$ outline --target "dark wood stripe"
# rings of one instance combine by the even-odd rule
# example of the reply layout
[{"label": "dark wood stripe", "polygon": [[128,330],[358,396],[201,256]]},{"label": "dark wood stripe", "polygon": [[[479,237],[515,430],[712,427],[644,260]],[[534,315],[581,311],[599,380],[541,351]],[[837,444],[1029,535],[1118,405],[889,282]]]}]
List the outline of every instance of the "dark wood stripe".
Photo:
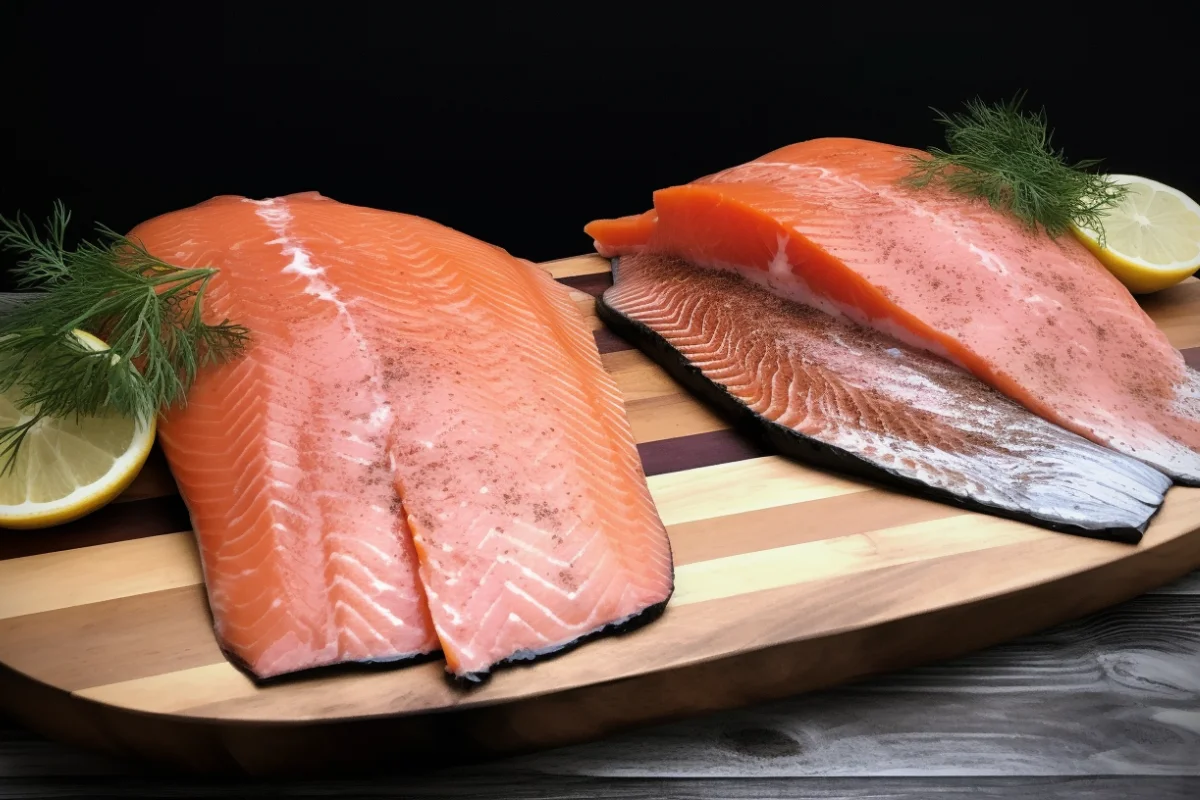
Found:
[{"label": "dark wood stripe", "polygon": [[212,618],[204,587],[198,584],[0,620],[0,663],[58,687],[73,690],[218,663],[224,659],[213,632]]},{"label": "dark wood stripe", "polygon": [[568,277],[557,279],[561,283],[591,296],[597,297],[613,284],[611,272]]},{"label": "dark wood stripe", "polygon": [[[189,530],[191,526],[186,506],[179,495],[111,504],[79,520],[52,528],[30,531],[4,531],[0,539],[0,560],[44,554]],[[647,475],[662,474],[758,457],[769,453],[730,429],[671,439],[644,443],[637,446]]]},{"label": "dark wood stripe", "polygon": [[633,349],[631,344],[606,327],[593,331],[593,335],[600,353],[603,354]]},{"label": "dark wood stripe", "polygon": [[163,497],[178,494],[175,481],[166,458],[162,451],[160,444],[157,440],[138,475],[128,488],[117,498],[116,502],[126,502]]},{"label": "dark wood stripe", "polygon": [[768,455],[770,452],[744,436],[729,429],[639,444],[638,448],[647,476],[662,474],[727,463]]},{"label": "dark wood stripe", "polygon": [[[79,520],[52,528],[30,531],[4,530],[0,536],[0,560],[32,556],[189,530],[191,526],[186,506],[178,494],[162,497],[111,504]],[[646,475],[650,476],[727,463],[768,455],[772,453],[734,430],[726,429],[671,439],[642,443],[638,448]],[[1200,369],[1200,348],[1191,348],[1181,351],[1189,364]],[[623,340],[609,332],[611,350],[601,346],[601,353],[630,348]]]},{"label": "dark wood stripe", "polygon": [[189,530],[191,525],[187,510],[181,497],[176,494],[165,497],[111,504],[79,520],[55,527],[32,531],[6,530],[0,532],[0,560],[5,560]]},{"label": "dark wood stripe", "polygon": [[[923,523],[964,515],[962,509],[883,489],[876,489],[868,497],[860,492],[807,501],[799,518],[794,504],[737,513],[735,518],[718,516],[672,525],[671,536],[674,564],[678,566],[831,538],[870,533],[894,527]],[[821,520],[821,525],[807,525],[804,519]]]}]

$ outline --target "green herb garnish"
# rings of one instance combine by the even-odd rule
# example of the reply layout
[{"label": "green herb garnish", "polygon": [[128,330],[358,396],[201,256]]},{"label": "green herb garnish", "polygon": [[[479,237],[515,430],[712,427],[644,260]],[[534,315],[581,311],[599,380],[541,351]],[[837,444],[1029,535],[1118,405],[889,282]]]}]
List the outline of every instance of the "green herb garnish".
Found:
[{"label": "green herb garnish", "polygon": [[[63,245],[70,214],[57,202],[42,237],[29,220],[0,218],[0,247],[26,255],[15,271],[19,287],[39,292],[27,302],[7,304],[0,318],[0,393],[20,386],[18,408],[29,418],[20,424],[0,430],[0,458],[5,459],[0,475],[11,469],[26,435],[43,417],[95,416],[110,411],[146,422],[165,408],[183,401],[201,367],[231,359],[243,351],[249,331],[226,320],[214,326],[202,321],[204,293],[217,270],[210,268],[177,268],[149,254],[141,244],[99,225],[102,244],[84,243],[69,251]],[[104,339],[110,350],[97,352],[83,345],[72,332],[79,328]]]},{"label": "green herb garnish", "polygon": [[1010,102],[989,106],[978,100],[966,103],[966,113],[947,115],[933,108],[944,127],[948,151],[930,146],[925,154],[912,156],[913,170],[901,180],[919,189],[936,181],[955,192],[986,201],[994,208],[1010,213],[1034,231],[1040,225],[1052,239],[1068,231],[1073,224],[1096,231],[1104,245],[1102,212],[1118,204],[1129,189],[1089,170],[1100,162],[1095,158],[1068,164],[1062,151],[1053,150],[1044,109],[1034,114],[1020,111],[1023,93]]}]

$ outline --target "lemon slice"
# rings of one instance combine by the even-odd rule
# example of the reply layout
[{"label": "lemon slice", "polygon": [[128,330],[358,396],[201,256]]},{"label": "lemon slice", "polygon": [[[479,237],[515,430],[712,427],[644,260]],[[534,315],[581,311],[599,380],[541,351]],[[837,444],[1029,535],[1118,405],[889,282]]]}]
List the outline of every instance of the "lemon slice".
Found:
[{"label": "lemon slice", "polygon": [[[149,455],[156,434],[156,420],[143,424],[115,413],[92,417],[47,418],[38,423],[27,435],[18,453],[14,468],[0,476],[0,527],[29,529],[48,527],[77,519],[107,504],[120,494],[135,478]],[[0,395],[0,428],[6,428],[30,418],[19,410],[15,401],[21,390],[15,389]],[[107,344],[82,330],[75,335],[94,350],[106,350]]]},{"label": "lemon slice", "polygon": [[1180,282],[1200,269],[1200,205],[1179,190],[1150,179],[1129,175],[1109,175],[1114,182],[1129,187],[1129,192],[1119,205],[1104,212],[1102,219],[1106,239],[1104,248],[1100,246],[1098,233],[1088,228],[1076,226],[1073,231],[1083,243],[1132,293],[1140,294],[1158,291]]}]

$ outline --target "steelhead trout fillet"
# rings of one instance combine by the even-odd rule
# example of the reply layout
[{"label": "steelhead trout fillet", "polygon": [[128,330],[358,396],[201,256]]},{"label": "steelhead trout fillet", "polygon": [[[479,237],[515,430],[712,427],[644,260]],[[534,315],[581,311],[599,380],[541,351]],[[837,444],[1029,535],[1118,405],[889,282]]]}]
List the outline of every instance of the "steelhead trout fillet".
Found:
[{"label": "steelhead trout fillet", "polygon": [[219,267],[206,300],[206,315],[236,320],[252,332],[245,357],[201,371],[184,408],[172,410],[161,424],[161,442],[193,520],[217,636],[227,652],[260,678],[336,663],[397,660],[443,653],[450,673],[475,680],[499,663],[561,650],[587,636],[650,620],[672,595],[674,571],[666,532],[652,502],[618,390],[602,366],[592,335],[564,288],[540,269],[486,243],[419,217],[345,205],[312,193],[262,200],[222,197],[147,221],[130,234],[173,265]]},{"label": "steelhead trout fillet", "polygon": [[652,212],[617,220],[598,220],[585,227],[605,256],[649,250],[675,255],[699,266],[733,270],[783,296],[860,323],[947,358],[1043,418],[1157,468],[1184,484],[1200,485],[1200,381],[1128,291],[1070,234],[1056,239],[1028,230],[1007,214],[938,187],[912,189],[900,184],[918,151],[856,139],[817,139],[781,148],[758,159],[692,182],[654,192]]},{"label": "steelhead trout fillet", "polygon": [[673,257],[645,253],[616,258],[614,283],[597,302],[598,316],[701,398],[784,453],[805,462],[877,480],[949,504],[1067,532],[1137,543],[1171,483],[1158,471],[1043,420],[950,363],[877,332],[786,300],[729,272],[698,268]]}]

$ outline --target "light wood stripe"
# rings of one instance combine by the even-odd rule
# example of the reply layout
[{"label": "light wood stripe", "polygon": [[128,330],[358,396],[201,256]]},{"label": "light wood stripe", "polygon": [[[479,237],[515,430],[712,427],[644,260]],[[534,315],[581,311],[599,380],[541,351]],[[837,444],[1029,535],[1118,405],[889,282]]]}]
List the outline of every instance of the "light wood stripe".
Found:
[{"label": "light wood stripe", "polygon": [[[577,652],[541,663],[535,685],[518,669],[498,671],[490,682],[465,694],[447,685],[440,661],[390,671],[325,677],[317,675],[187,709],[190,715],[215,718],[262,720],[324,718],[331,707],[369,709],[372,714],[411,713],[433,708],[466,707],[568,688],[594,680],[612,680],[612,664],[624,664],[624,674],[639,674],[748,651],[782,642],[832,635],[848,629],[870,630],[873,625],[1040,584],[1124,557],[1131,551],[1127,545],[1090,540],[1085,548],[1076,547],[1079,539],[1004,520],[976,517],[985,521],[977,534],[958,543],[949,542],[952,525],[962,519],[942,521],[941,530],[928,537],[922,526],[909,525],[828,541],[770,550],[751,566],[741,557],[717,559],[713,568],[681,570],[677,592],[680,597],[654,625],[627,635],[596,640]],[[1159,527],[1152,529],[1141,549],[1150,549],[1189,525],[1200,507],[1200,490],[1188,489],[1171,496]],[[176,671],[147,680],[125,682],[120,691],[127,702],[158,703],[149,695],[171,689]],[[743,584],[740,574],[749,567],[770,580],[780,575],[772,560],[781,551],[790,552],[788,567],[799,570],[798,580],[780,586]],[[833,576],[817,575],[806,565],[810,556],[839,568]],[[732,584],[746,589],[737,595],[711,589]],[[701,590],[720,596],[713,602],[694,599]],[[222,663],[221,681],[237,682],[225,674],[236,668]],[[780,665],[781,669],[805,669],[805,665]],[[192,678],[185,674],[178,679],[185,688]]]},{"label": "light wood stripe", "polygon": [[[0,621],[0,661],[68,690],[109,682],[122,682],[139,677],[221,663],[225,660],[213,638],[204,589],[199,585],[113,600]],[[798,530],[796,507],[786,505],[743,512],[734,517],[720,517],[676,524],[669,529],[676,566],[821,539],[831,531],[848,535],[963,514],[959,509],[925,502],[907,495],[875,490],[866,495],[854,493],[810,501],[804,507],[804,519],[821,519],[824,524]],[[99,620],[120,620],[122,635],[116,635],[112,629],[95,623]],[[77,659],[78,652],[88,653],[88,660]]]},{"label": "light wood stripe", "polygon": [[66,691],[218,663],[226,660],[215,639],[206,593],[202,585],[195,585],[7,619],[0,619],[0,659],[5,665]]},{"label": "light wood stripe", "polygon": [[[202,573],[192,533],[175,533],[9,560],[0,563],[0,620],[202,583]],[[651,477],[647,482],[665,525],[672,526],[696,520],[734,517],[740,513],[868,491],[870,487],[814,471],[779,457],[774,456]]]},{"label": "light wood stripe", "polygon": [[248,677],[227,662],[223,661],[204,666],[93,687],[76,692],[78,696],[91,700],[143,712],[162,713],[178,711],[194,706],[236,698],[252,696],[259,690]]},{"label": "light wood stripe", "polygon": [[[1043,537],[1045,533],[1032,527],[995,518],[974,516],[965,513],[954,517],[864,533],[817,540],[783,547],[740,554],[678,567],[676,572],[677,586],[671,605],[687,605],[859,573],[909,563],[1010,545]],[[970,535],[964,536],[964,528],[969,526]]]},{"label": "light wood stripe", "polygon": [[538,265],[545,269],[556,279],[599,274],[610,272],[610,262],[599,255],[590,255],[572,257],[548,262],[543,262]]},{"label": "light wood stripe", "polygon": [[648,479],[652,495],[665,525],[672,526],[697,520],[735,517],[745,512],[787,505],[793,505],[836,496],[871,491],[867,485],[810,469],[778,456],[769,456],[756,459],[654,476]]},{"label": "light wood stripe", "polygon": [[645,398],[627,403],[626,411],[635,439],[639,443],[660,441],[728,429],[729,425],[708,407],[687,395],[675,393]]},{"label": "light wood stripe", "polygon": [[681,387],[646,356],[638,350],[626,350],[601,355],[601,360],[604,367],[614,378],[626,403],[631,404],[641,400],[679,394],[683,391]]},{"label": "light wood stripe", "polygon": [[1158,328],[1163,331],[1173,346],[1182,349],[1200,347],[1200,327],[1196,322],[1196,309],[1200,304],[1200,280],[1193,276],[1166,291],[1137,298],[1140,305],[1154,320]]},{"label": "light wood stripe", "polygon": [[[534,673],[519,668],[499,671],[491,682],[467,693],[447,684],[441,662],[371,672],[319,671],[260,689],[228,662],[215,643],[191,534],[171,534],[0,563],[0,658],[6,665],[97,702],[157,713],[185,712],[215,718],[284,721],[419,711],[496,703],[584,686],[621,684],[624,677],[696,663],[717,663],[725,656],[802,640],[817,640],[819,659],[870,661],[876,624],[905,617],[921,620],[931,611],[1041,584],[1137,553],[1139,566],[1156,557],[1154,547],[1194,525],[1200,509],[1200,490],[1174,488],[1142,545],[1136,548],[1060,534],[878,489],[771,456],[751,458],[727,448],[733,462],[650,476],[651,491],[669,530],[675,555],[677,591],[661,621],[627,636],[600,639],[563,658],[541,662]],[[602,356],[626,396],[629,417],[640,444],[659,455],[674,446],[688,458],[700,458],[708,440],[719,450],[725,425],[636,351],[614,348]],[[549,271],[575,280],[572,297],[597,331],[592,297],[609,265],[603,258],[558,261]],[[1194,312],[1167,334],[1177,346],[1200,344]],[[164,464],[158,477],[150,474],[131,495],[174,491],[151,479],[171,478]],[[811,667],[803,659],[779,659],[769,670],[801,672]],[[861,631],[861,638],[832,649],[820,643],[845,631]],[[20,572],[38,573],[38,580],[22,583]],[[1178,549],[1160,557],[1181,561]],[[1120,590],[1096,585],[1096,595]],[[73,563],[53,560],[75,554]]]},{"label": "light wood stripe", "polygon": [[592,331],[606,329],[605,325],[596,314],[595,309],[595,300],[591,296],[572,289],[571,296],[575,303],[588,328]]},{"label": "light wood stripe", "polygon": [[[867,534],[856,534],[715,559],[682,567],[676,571],[676,590],[667,610],[742,595],[765,593],[843,577],[966,553],[976,550],[1003,547],[1043,537],[1045,533],[1021,524],[997,520],[985,520],[978,537],[962,538],[959,516],[936,522],[887,528]],[[80,696],[146,711],[177,711],[209,703],[249,697],[262,691],[225,659],[211,664],[88,688],[79,691]],[[414,671],[441,669],[440,663],[401,668]]]},{"label": "light wood stripe", "polygon": [[[826,539],[832,532],[846,536],[964,515],[963,510],[944,504],[932,503],[910,495],[879,489],[865,493],[849,493],[808,501],[799,511],[793,504],[742,512],[733,518],[721,517],[676,524],[670,530],[675,567],[736,555]],[[809,520],[819,520],[819,524],[809,524]]]},{"label": "light wood stripe", "polygon": [[156,536],[8,560],[0,564],[0,620],[201,583],[201,569],[193,536],[190,532]]}]

